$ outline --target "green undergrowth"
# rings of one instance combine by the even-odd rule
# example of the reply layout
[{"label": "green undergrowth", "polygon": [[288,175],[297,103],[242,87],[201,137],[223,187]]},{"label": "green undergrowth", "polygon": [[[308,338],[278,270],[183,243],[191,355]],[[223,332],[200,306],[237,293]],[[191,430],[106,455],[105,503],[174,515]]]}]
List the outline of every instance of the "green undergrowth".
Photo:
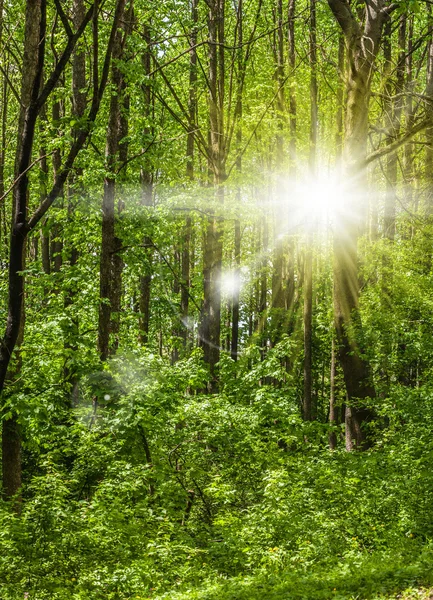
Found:
[{"label": "green undergrowth", "polygon": [[[282,380],[281,387],[261,383],[264,367],[279,377],[280,362],[257,362],[253,369],[235,372],[232,363],[222,364],[225,387],[218,395],[202,394],[206,374],[199,353],[173,366],[150,354],[112,362],[106,370],[83,377],[76,406],[61,411],[55,401],[56,387],[40,394],[34,407],[30,395],[22,401],[21,424],[26,434],[24,447],[25,471],[21,515],[16,515],[8,504],[0,502],[0,599],[7,600],[126,600],[141,598],[172,600],[309,600],[378,598],[432,583],[433,547],[433,500],[432,457],[433,389],[428,385],[412,389],[395,386],[389,398],[382,399],[372,431],[377,441],[369,451],[346,453],[341,428],[334,428],[339,448],[328,450],[329,424],[301,421],[294,382]],[[99,399],[96,414],[93,400]]]},{"label": "green undergrowth", "polygon": [[427,589],[421,589],[419,585],[428,586],[433,583],[433,549],[415,545],[400,553],[374,553],[367,556],[349,556],[333,565],[316,565],[303,572],[291,571],[287,570],[280,573],[271,575],[264,573],[239,577],[227,580],[215,580],[199,588],[190,588],[178,593],[171,591],[166,594],[155,596],[141,596],[162,600],[353,600],[405,600],[410,598],[427,599],[430,595]]}]

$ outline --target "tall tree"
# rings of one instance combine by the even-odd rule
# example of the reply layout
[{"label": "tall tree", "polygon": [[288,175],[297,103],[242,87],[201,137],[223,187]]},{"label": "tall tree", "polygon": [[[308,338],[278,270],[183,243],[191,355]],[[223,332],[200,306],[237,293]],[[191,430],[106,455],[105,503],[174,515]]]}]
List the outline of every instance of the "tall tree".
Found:
[{"label": "tall tree", "polygon": [[[116,184],[116,172],[119,166],[119,143],[121,139],[121,107],[123,86],[123,77],[119,62],[123,56],[126,41],[125,28],[119,28],[116,33],[113,48],[113,62],[111,70],[111,94],[105,153],[107,174],[104,183],[104,192],[102,206],[102,231],[100,269],[100,295],[98,337],[98,344],[101,360],[106,360],[110,353],[115,351],[117,344],[116,340],[110,340],[110,334],[118,333],[118,326],[121,283],[118,252],[121,245],[120,241],[116,235],[116,206],[115,202]],[[124,18],[124,12],[121,13],[120,20]],[[93,68],[97,69],[97,63]]]},{"label": "tall tree", "polygon": [[[304,267],[304,309],[303,314],[304,336],[304,383],[303,414],[304,420],[311,420],[313,416],[312,397],[312,324],[313,286],[313,251],[314,225],[310,220],[315,217],[308,215],[306,226],[306,245]],[[314,178],[316,169],[316,156],[318,120],[318,96],[317,73],[317,37],[316,0],[310,0],[310,47],[309,51],[310,61],[310,152],[309,159],[310,177]]]},{"label": "tall tree", "polygon": [[362,446],[366,440],[364,425],[373,415],[367,400],[375,397],[371,368],[360,346],[361,321],[358,308],[359,296],[359,285],[357,267],[357,244],[359,235],[365,224],[365,198],[361,191],[365,174],[365,159],[367,150],[369,106],[372,77],[384,24],[389,17],[389,9],[384,0],[366,0],[361,17],[343,0],[328,0],[328,4],[345,38],[347,52],[346,93],[347,104],[345,124],[343,163],[345,186],[345,207],[339,212],[334,234],[334,314],[339,350],[339,357],[343,370],[348,397],[348,405],[346,411],[346,426],[348,433],[348,449]]},{"label": "tall tree", "polygon": [[[153,253],[153,244],[150,235],[144,235],[143,242],[145,260],[144,269],[140,277],[139,284],[140,340],[142,344],[147,344],[149,335],[150,313],[151,283],[151,269]],[[152,85],[150,80],[150,76],[152,68],[151,37],[151,30],[149,22],[144,24],[143,31],[143,38],[146,44],[142,57],[142,62],[145,78],[145,82],[143,86],[144,113],[146,121],[144,129],[144,137],[147,142],[152,134],[152,127],[151,122],[153,118],[153,100]],[[153,174],[151,162],[145,153],[140,172],[141,194],[141,203],[145,210],[150,208],[153,203]]]},{"label": "tall tree", "polygon": [[[118,0],[112,20],[112,25],[103,63],[103,67],[100,78],[95,77],[92,102],[85,125],[76,139],[72,142],[63,164],[56,177],[49,193],[32,215],[28,217],[28,201],[29,179],[28,172],[31,162],[33,146],[38,115],[58,81],[67,65],[76,44],[92,17],[98,10],[97,4],[91,6],[76,31],[72,32],[68,21],[64,20],[68,40],[56,66],[41,89],[42,74],[44,69],[46,26],[46,0],[29,0],[26,6],[26,16],[22,80],[18,126],[18,140],[15,164],[15,185],[13,189],[13,216],[10,241],[10,249],[8,297],[8,314],[5,332],[0,349],[0,393],[3,390],[9,365],[23,325],[24,272],[25,246],[27,237],[34,230],[61,192],[78,153],[87,139],[90,131],[89,126],[96,118],[107,80],[114,38],[125,0]],[[13,413],[10,419],[4,419],[2,442],[3,450],[3,484],[7,498],[13,495],[19,490],[21,476],[20,437],[17,426],[17,416]],[[62,10],[60,17],[65,16]]]},{"label": "tall tree", "polygon": [[[209,58],[208,84],[209,88],[208,100],[209,104],[209,163],[219,211],[224,202],[224,183],[226,179],[226,144],[224,124],[225,78],[225,0],[210,0],[208,4]],[[200,326],[200,342],[203,348],[205,361],[209,364],[212,382],[211,387],[216,388],[216,365],[219,361],[220,351],[221,309],[221,283],[223,222],[222,217],[211,210],[207,219],[203,255],[203,267],[204,295]]]}]

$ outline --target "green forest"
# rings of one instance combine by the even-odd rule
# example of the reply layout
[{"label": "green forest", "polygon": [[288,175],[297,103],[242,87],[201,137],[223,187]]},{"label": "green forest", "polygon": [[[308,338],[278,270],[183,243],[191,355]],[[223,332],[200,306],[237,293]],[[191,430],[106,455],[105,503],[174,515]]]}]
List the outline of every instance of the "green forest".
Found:
[{"label": "green forest", "polygon": [[0,407],[1,431],[0,540],[0,600],[425,600],[433,596],[433,1],[423,0],[0,0]]}]

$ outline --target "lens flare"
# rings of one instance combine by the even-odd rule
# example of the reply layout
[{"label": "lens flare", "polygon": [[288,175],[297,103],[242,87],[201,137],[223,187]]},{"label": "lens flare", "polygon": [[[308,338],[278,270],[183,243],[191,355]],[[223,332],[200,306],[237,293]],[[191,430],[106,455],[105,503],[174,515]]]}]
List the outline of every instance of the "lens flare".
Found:
[{"label": "lens flare", "polygon": [[220,283],[220,288],[222,293],[227,296],[233,296],[239,291],[241,286],[240,282],[240,278],[239,274],[233,271],[226,271],[221,274]]}]

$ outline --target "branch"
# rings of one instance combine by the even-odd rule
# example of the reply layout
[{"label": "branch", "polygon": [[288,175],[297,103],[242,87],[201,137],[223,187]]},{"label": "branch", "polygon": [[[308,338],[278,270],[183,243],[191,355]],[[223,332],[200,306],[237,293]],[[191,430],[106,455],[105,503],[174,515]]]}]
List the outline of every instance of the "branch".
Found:
[{"label": "branch", "polygon": [[37,100],[37,110],[39,111],[56,85],[71,56],[77,42],[83,33],[93,14],[93,5],[92,3],[75,34],[70,37],[66,46],[56,66],[43,88]]},{"label": "branch", "polygon": [[413,137],[418,133],[429,127],[433,125],[432,119],[425,119],[413,127],[397,140],[396,140],[388,145],[372,152],[364,159],[364,167],[371,163],[381,158],[386,155],[396,152],[400,147],[406,143]]},{"label": "branch", "polygon": [[[66,180],[72,167],[76,157],[90,134],[90,125],[94,122],[97,115],[103,94],[107,83],[113,47],[119,21],[123,11],[126,0],[118,0],[114,18],[108,42],[100,81],[97,87],[94,91],[92,103],[87,119],[87,127],[78,133],[77,137],[71,147],[68,155],[62,168],[56,178],[49,194],[34,213],[27,223],[26,228],[27,232],[32,231],[42,218],[62,191]],[[91,10],[90,19],[93,13],[93,4]],[[84,20],[89,16],[87,14]]]},{"label": "branch", "polygon": [[360,32],[359,25],[351,10],[349,4],[343,0],[328,0],[328,5],[346,37],[351,37],[352,35]]},{"label": "branch", "polygon": [[71,39],[73,37],[73,33],[70,26],[68,19],[65,13],[61,4],[60,0],[54,0],[56,6],[57,12],[61,20],[67,34],[68,39]]},{"label": "branch", "polygon": [[54,153],[55,151],[54,149],[53,151],[47,154],[40,156],[31,163],[24,171],[20,173],[16,179],[13,182],[9,188],[0,198],[0,203],[2,203],[9,193],[13,190],[15,186],[26,173],[32,169],[35,165]]}]

